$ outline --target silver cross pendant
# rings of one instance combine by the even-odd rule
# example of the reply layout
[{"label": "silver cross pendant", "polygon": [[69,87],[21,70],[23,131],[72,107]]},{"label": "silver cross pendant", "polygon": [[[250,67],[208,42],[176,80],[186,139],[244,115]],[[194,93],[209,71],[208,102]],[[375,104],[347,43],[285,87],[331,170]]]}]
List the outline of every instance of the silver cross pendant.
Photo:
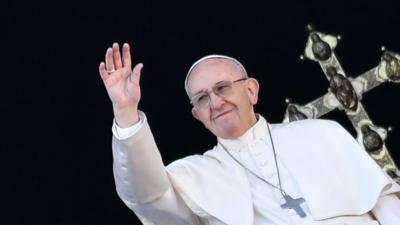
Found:
[{"label": "silver cross pendant", "polygon": [[302,198],[298,198],[294,199],[290,196],[291,195],[283,194],[284,200],[285,198],[285,203],[281,205],[281,208],[288,209],[294,209],[298,216],[299,216],[302,218],[306,217],[306,214],[303,209],[302,209],[300,205],[302,203],[306,201]]}]

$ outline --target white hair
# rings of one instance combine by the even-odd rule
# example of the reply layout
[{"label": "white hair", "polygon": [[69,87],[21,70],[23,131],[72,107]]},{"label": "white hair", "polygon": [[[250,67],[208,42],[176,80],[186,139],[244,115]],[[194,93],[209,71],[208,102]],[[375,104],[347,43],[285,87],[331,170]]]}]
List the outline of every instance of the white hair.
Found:
[{"label": "white hair", "polygon": [[192,65],[187,73],[185,80],[185,90],[188,96],[190,97],[188,89],[188,83],[189,77],[191,73],[195,68],[197,65],[204,61],[211,59],[223,59],[228,60],[232,62],[240,68],[241,74],[244,77],[242,78],[248,77],[246,69],[244,67],[239,61],[232,57],[224,55],[212,54],[213,55],[208,55],[201,58],[192,64]]}]

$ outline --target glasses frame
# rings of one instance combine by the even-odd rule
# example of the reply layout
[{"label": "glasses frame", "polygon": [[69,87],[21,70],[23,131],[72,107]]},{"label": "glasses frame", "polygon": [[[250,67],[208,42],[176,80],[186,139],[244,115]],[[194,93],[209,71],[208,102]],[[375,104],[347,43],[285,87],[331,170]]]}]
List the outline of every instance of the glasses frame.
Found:
[{"label": "glasses frame", "polygon": [[204,92],[200,92],[192,97],[190,100],[190,104],[197,108],[205,108],[209,106],[211,101],[211,95],[209,94],[213,93],[218,96],[223,98],[224,97],[219,95],[221,94],[217,94],[216,91],[215,91],[219,84],[223,82],[229,82],[230,87],[231,86],[235,83],[249,79],[247,78],[249,77],[245,77],[232,81],[221,81],[216,84],[212,87],[210,91],[204,91],[208,98],[208,102],[205,106],[201,107],[200,105],[197,105],[193,103],[193,99],[200,94]]}]

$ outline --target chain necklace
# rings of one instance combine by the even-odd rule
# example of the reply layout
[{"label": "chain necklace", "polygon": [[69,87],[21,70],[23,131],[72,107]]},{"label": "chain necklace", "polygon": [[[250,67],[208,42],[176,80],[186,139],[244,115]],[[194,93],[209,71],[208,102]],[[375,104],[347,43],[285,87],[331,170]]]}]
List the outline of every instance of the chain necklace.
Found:
[{"label": "chain necklace", "polygon": [[235,161],[242,167],[256,177],[269,185],[274,188],[279,190],[285,201],[285,203],[281,205],[281,208],[288,209],[294,209],[298,216],[302,218],[306,217],[306,214],[299,204],[303,203],[305,201],[304,198],[298,198],[294,199],[284,191],[282,187],[279,169],[274,144],[272,137],[271,131],[269,127],[269,124],[267,124],[268,132],[272,146],[273,154],[278,177],[278,186],[275,185],[269,182],[248,168],[231,154],[225,147],[222,143],[219,142],[225,152]]}]

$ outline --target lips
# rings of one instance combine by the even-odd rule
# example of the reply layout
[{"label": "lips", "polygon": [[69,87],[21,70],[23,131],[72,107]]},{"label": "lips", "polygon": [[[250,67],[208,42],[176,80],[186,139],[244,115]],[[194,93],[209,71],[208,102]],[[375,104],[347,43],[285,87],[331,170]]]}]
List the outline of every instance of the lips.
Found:
[{"label": "lips", "polygon": [[227,110],[221,113],[217,114],[217,115],[212,117],[213,120],[219,119],[218,118],[223,116],[231,112],[232,111],[234,110],[232,109],[228,110]]}]

